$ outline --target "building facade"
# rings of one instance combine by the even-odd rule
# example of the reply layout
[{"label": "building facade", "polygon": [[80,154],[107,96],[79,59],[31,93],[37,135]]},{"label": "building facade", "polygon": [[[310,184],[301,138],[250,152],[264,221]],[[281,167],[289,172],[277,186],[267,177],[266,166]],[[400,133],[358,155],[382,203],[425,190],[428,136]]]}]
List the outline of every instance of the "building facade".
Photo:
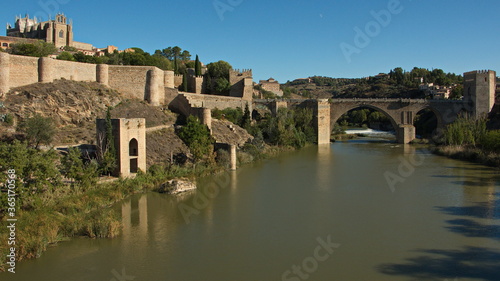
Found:
[{"label": "building facade", "polygon": [[269,80],[260,80],[259,84],[264,90],[272,92],[276,95],[280,97],[283,96],[283,92],[280,87],[280,85],[278,81],[272,78],[267,79]]}]

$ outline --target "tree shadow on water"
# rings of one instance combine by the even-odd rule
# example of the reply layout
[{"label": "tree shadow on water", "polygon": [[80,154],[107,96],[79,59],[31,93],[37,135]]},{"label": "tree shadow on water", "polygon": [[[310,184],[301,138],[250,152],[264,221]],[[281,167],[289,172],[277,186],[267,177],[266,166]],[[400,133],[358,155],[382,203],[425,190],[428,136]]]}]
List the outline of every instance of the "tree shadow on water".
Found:
[{"label": "tree shadow on water", "polygon": [[[500,280],[500,251],[495,250],[482,247],[473,247],[467,246],[457,250],[442,250],[432,249],[416,250],[419,255],[415,257],[408,258],[405,263],[391,264],[383,264],[377,267],[378,271],[384,274],[410,277],[416,280],[454,280],[464,278],[479,280],[496,281]],[[458,217],[455,219],[447,220],[445,228],[454,233],[461,234],[466,237],[485,238],[500,241],[500,199],[498,199],[500,193],[494,193],[492,199],[487,202],[477,203],[471,206],[458,206],[436,207],[437,210],[445,214]]]},{"label": "tree shadow on water", "polygon": [[[467,237],[472,237],[489,238],[494,239],[500,241],[500,225],[486,225],[472,220],[464,219],[458,219],[454,220],[450,220],[446,222],[452,226],[447,226],[446,228],[453,232],[457,233],[462,234]],[[500,275],[497,279],[500,280]]]},{"label": "tree shadow on water", "polygon": [[454,278],[470,278],[475,280],[500,281],[500,252],[480,247],[467,247],[462,250],[418,250],[422,255],[412,258],[407,259],[407,263],[401,264],[383,264],[377,268],[382,274],[405,276],[416,278],[416,280],[438,280],[442,281],[446,279],[455,280]]}]

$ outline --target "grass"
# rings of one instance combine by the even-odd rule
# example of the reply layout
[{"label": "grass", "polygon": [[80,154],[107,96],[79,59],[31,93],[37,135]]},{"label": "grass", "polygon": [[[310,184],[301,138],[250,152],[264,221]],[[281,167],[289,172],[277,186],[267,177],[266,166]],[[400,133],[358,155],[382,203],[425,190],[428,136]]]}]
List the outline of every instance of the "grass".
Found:
[{"label": "grass", "polygon": [[454,159],[463,160],[469,161],[486,165],[493,167],[500,168],[500,154],[493,152],[489,152],[480,148],[471,146],[447,145],[445,146],[438,146],[433,148],[432,151],[436,154],[449,157]]},{"label": "grass", "polygon": [[339,141],[350,140],[359,138],[359,136],[355,134],[335,134],[331,136],[331,139],[334,141]]}]

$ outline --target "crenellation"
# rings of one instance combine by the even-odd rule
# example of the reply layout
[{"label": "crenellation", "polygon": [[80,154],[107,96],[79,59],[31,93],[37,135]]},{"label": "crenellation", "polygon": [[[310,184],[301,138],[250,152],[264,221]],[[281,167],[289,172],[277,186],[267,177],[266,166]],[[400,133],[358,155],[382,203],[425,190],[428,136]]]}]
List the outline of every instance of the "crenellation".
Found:
[{"label": "crenellation", "polygon": [[464,100],[473,104],[472,116],[475,118],[481,117],[490,113],[495,103],[496,79],[496,72],[491,70],[477,70],[464,73],[464,86],[463,84],[464,92]]}]

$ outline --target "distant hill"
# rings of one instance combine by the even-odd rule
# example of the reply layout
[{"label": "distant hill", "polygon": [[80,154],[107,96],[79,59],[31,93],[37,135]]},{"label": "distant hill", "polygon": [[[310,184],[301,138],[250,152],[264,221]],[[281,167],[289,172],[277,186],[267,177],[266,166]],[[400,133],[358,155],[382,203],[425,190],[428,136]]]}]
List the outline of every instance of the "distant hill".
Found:
[{"label": "distant hill", "polygon": [[426,83],[432,83],[444,86],[452,86],[461,85],[463,81],[462,76],[451,73],[446,74],[440,69],[429,70],[420,68],[415,68],[409,72],[405,71],[400,68],[396,68],[387,74],[382,73],[371,77],[350,79],[342,78],[334,78],[318,76],[314,76],[307,79],[299,79],[285,83],[281,86],[286,95],[296,94],[306,98],[425,98],[425,92],[419,90],[419,85]]}]

